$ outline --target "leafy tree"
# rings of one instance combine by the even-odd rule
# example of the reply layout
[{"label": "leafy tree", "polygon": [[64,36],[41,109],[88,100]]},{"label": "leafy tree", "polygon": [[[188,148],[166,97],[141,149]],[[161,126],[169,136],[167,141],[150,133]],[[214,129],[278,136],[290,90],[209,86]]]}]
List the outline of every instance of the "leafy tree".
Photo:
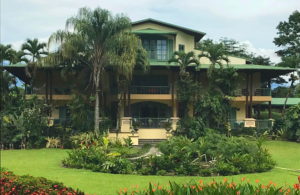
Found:
[{"label": "leafy tree", "polygon": [[6,45],[0,44],[0,57],[1,65],[3,65],[3,61],[9,61],[9,64],[11,64],[14,58],[14,53],[15,51],[13,50],[11,45]]},{"label": "leafy tree", "polygon": [[294,97],[296,98],[300,98],[300,85],[299,84],[296,86],[295,95]]},{"label": "leafy tree", "polygon": [[[282,57],[282,62],[277,65],[277,66],[286,67],[295,68],[295,69],[299,67],[300,62],[300,58],[294,55],[286,57]],[[295,82],[299,79],[293,72],[290,76],[289,80],[290,84],[289,90],[287,91],[285,103],[284,104],[282,113],[282,117],[284,117],[285,113],[286,105],[288,99],[291,94],[293,94],[293,93],[295,89],[295,85],[294,87]]]},{"label": "leafy tree", "polygon": [[285,118],[286,124],[287,135],[290,140],[295,141],[299,139],[300,137],[300,103],[297,103],[299,104],[289,107],[287,110]]},{"label": "leafy tree", "polygon": [[[277,98],[282,98],[286,97],[287,93],[288,95],[289,87],[282,86],[278,86],[278,87],[272,90],[272,97]],[[293,93],[288,96],[290,97],[294,97],[294,94]]]},{"label": "leafy tree", "polygon": [[274,64],[275,63],[271,62],[270,57],[268,57],[259,55],[257,56],[253,56],[252,59],[253,60],[252,63],[256,65],[260,65],[273,66]]},{"label": "leafy tree", "polygon": [[[278,33],[277,31],[278,37],[274,37],[274,42],[276,46],[281,47],[281,49],[276,52],[278,55],[282,57],[282,62],[277,65],[283,67],[288,67],[298,69],[300,66],[300,35],[299,37],[300,29],[299,27],[300,23],[300,15],[299,11],[294,11],[289,17],[288,21],[280,22],[278,26],[277,27]],[[291,84],[288,93],[287,93],[282,115],[283,118],[285,114],[286,101],[287,102],[289,96],[293,93],[294,89],[294,84],[297,79],[298,81],[298,77],[294,74],[292,73],[289,80]]]},{"label": "leafy tree", "polygon": [[248,53],[247,48],[248,50],[248,45],[246,44],[242,44],[237,41],[233,39],[230,39],[226,37],[223,37],[218,41],[223,44],[224,47],[227,52],[228,55],[231,55],[241,57],[248,57]]},{"label": "leafy tree", "polygon": [[300,12],[298,11],[294,11],[289,17],[288,21],[280,22],[276,29],[278,30],[277,35],[278,33],[278,37],[275,37],[273,43],[274,41],[275,45],[283,48],[276,52],[279,56],[286,57],[287,57],[291,55],[297,55],[299,58],[300,52],[300,35],[299,37],[300,30],[299,25],[300,27]]}]

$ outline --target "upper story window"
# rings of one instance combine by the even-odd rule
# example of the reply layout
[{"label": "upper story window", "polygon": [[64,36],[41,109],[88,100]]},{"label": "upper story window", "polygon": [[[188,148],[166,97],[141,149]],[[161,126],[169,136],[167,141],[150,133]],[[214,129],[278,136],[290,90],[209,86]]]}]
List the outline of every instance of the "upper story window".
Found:
[{"label": "upper story window", "polygon": [[179,44],[179,51],[180,51],[184,52],[185,50],[185,45]]},{"label": "upper story window", "polygon": [[145,50],[146,50],[148,54],[148,58],[151,60],[167,60],[167,40],[148,39],[147,39],[143,39],[142,41],[142,45]]}]

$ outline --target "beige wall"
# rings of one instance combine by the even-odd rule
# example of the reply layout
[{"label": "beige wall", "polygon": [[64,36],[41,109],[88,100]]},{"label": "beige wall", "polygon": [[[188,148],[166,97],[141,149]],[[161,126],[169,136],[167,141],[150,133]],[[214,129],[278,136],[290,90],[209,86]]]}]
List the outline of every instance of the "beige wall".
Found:
[{"label": "beige wall", "polygon": [[166,130],[164,129],[139,129],[138,131],[139,139],[167,139],[167,137]]}]

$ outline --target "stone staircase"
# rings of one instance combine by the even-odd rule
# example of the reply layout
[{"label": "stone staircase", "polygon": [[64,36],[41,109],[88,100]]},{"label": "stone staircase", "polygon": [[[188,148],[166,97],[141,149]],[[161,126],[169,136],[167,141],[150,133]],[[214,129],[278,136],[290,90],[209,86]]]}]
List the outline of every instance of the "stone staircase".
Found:
[{"label": "stone staircase", "polygon": [[167,139],[139,139],[139,146],[143,146],[144,144],[148,144],[155,145],[155,144],[165,140]]}]

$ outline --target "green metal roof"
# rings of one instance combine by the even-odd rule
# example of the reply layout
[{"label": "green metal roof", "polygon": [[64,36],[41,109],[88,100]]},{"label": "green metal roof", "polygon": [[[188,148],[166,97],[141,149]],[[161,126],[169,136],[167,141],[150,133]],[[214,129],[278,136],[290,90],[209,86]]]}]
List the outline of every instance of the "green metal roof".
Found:
[{"label": "green metal roof", "polygon": [[[272,106],[283,106],[285,102],[286,98],[272,98],[271,103]],[[300,98],[288,98],[287,103],[286,105],[290,106],[298,104],[300,102]],[[268,105],[267,101],[266,103],[262,103],[265,105]]]},{"label": "green metal roof", "polygon": [[135,34],[171,34],[176,35],[177,33],[177,32],[161,31],[162,30],[150,29],[143,29],[141,30],[140,30],[130,31]]},{"label": "green metal roof", "polygon": [[195,41],[198,42],[206,33],[199,31],[194,30],[180,26],[172,24],[157,20],[150,18],[142,20],[132,22],[132,26],[138,25],[140,24],[149,22],[154,23],[165,26],[171,28],[177,29],[187,34],[193,35],[195,37]]}]

